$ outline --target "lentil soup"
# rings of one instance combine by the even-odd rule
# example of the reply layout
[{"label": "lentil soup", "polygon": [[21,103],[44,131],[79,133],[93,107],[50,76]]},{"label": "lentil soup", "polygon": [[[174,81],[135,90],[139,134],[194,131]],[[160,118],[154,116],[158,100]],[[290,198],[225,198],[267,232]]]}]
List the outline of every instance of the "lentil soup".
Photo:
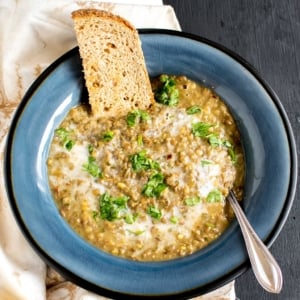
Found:
[{"label": "lentil soup", "polygon": [[222,234],[231,221],[234,214],[224,199],[232,187],[240,199],[242,194],[244,177],[244,158],[237,127],[227,107],[212,90],[188,79],[184,76],[161,75],[151,81],[156,103],[147,111],[136,110],[123,117],[98,119],[92,116],[87,105],[73,107],[55,132],[47,160],[50,187],[61,214],[75,231],[93,245],[109,253],[134,260],[147,261],[166,260],[190,254],[206,246]]}]

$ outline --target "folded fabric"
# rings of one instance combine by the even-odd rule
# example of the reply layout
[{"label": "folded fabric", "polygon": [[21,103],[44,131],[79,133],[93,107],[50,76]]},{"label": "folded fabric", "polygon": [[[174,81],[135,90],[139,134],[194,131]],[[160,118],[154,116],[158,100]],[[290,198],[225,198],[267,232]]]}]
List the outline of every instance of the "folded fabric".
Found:
[{"label": "folded fabric", "polygon": [[[0,155],[0,171],[3,175],[3,162],[6,136],[13,113],[30,85],[47,66],[65,52],[76,46],[76,39],[70,14],[74,9],[91,7],[108,10],[120,15],[131,21],[138,28],[163,28],[181,30],[173,9],[169,6],[162,5],[162,1],[122,0],[115,1],[89,1],[55,0],[50,1],[36,0],[9,0],[0,2]],[[24,238],[17,225],[10,209],[5,191],[5,185],[2,174],[0,181],[0,299],[27,300],[96,300],[105,298],[93,294],[67,281],[47,266],[35,253]],[[235,299],[234,286],[233,282],[220,289],[197,299]]]}]

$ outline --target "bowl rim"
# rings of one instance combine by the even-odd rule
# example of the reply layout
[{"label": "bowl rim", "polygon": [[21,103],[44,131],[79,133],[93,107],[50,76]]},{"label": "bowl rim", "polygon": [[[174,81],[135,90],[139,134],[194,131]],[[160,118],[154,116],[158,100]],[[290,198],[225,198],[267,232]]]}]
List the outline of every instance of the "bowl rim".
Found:
[{"label": "bowl rim", "polygon": [[[116,299],[123,299],[129,296],[133,299],[159,298],[164,299],[173,299],[175,295],[169,294],[160,296],[152,295],[148,296],[131,294],[130,295],[119,292],[113,291],[97,286],[68,270],[51,258],[38,244],[33,238],[27,229],[23,220],[21,214],[18,210],[16,202],[14,198],[13,187],[10,180],[11,176],[10,155],[12,148],[12,142],[14,134],[19,118],[26,106],[29,100],[35,91],[53,70],[57,68],[64,60],[79,51],[77,46],[64,54],[48,66],[28,89],[20,103],[13,117],[7,139],[4,156],[4,179],[9,201],[14,215],[17,222],[26,239],[47,264],[71,281],[87,289],[107,297],[112,297]],[[290,122],[282,104],[274,91],[268,83],[260,76],[258,72],[252,65],[239,55],[220,44],[203,37],[190,33],[164,29],[140,29],[138,34],[147,35],[159,35],[163,34],[186,38],[208,45],[221,51],[235,60],[247,69],[263,87],[265,89],[275,105],[284,125],[288,141],[288,145],[290,152],[291,167],[290,172],[290,179],[286,198],[278,220],[273,229],[265,240],[265,244],[269,247],[273,244],[283,227],[287,219],[292,206],[295,195],[297,184],[297,155],[295,139]],[[180,295],[176,295],[177,299],[186,299],[206,293],[223,285],[233,280],[245,272],[250,266],[249,258],[243,263],[223,276],[204,286],[182,292]]]}]

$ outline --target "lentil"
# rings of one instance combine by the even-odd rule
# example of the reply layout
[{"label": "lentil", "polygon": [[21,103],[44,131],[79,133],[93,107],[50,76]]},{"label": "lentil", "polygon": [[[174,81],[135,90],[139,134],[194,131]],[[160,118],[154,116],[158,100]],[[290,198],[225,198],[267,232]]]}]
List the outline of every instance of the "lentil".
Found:
[{"label": "lentil", "polygon": [[[232,187],[240,199],[242,197],[244,176],[244,158],[237,127],[226,105],[212,90],[196,83],[183,76],[172,76],[178,90],[179,100],[177,105],[168,106],[156,103],[147,112],[149,116],[137,122],[132,126],[128,126],[126,117],[97,119],[92,116],[88,107],[83,105],[73,108],[59,126],[69,132],[74,143],[71,149],[63,148],[60,136],[54,135],[47,162],[50,186],[59,211],[75,231],[89,242],[104,251],[130,259],[145,261],[171,259],[193,253],[209,244],[224,232],[234,215],[224,199]],[[99,200],[104,193],[110,194],[116,204],[122,196],[127,198],[126,203],[119,207],[112,203],[115,219],[110,221],[101,218]],[[144,150],[148,167],[134,170],[129,157]],[[143,188],[154,174],[160,174],[157,188],[162,191],[146,195],[142,193]],[[209,124],[209,130],[204,137],[195,136],[192,131],[192,125],[199,122]],[[83,169],[90,156],[103,176],[94,177]],[[210,203],[207,199],[211,191],[218,191],[220,196]],[[160,218],[151,217],[147,211],[152,207],[161,214]],[[209,142],[209,135],[214,134],[218,139],[218,146],[212,146]],[[186,109],[196,105],[200,109],[196,114],[188,114]],[[152,79],[152,86],[155,94],[160,83],[160,79]],[[186,205],[185,199],[197,199],[193,205]],[[107,133],[113,133],[104,141],[103,136]],[[230,151],[236,154],[233,162]]]}]

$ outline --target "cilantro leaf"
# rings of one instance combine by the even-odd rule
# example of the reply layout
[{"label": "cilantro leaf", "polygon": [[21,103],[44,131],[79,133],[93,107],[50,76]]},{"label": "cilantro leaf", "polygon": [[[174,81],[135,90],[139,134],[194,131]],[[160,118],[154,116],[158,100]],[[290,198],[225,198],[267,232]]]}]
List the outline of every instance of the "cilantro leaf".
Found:
[{"label": "cilantro leaf", "polygon": [[143,146],[143,136],[142,135],[138,135],[137,139],[137,143],[139,146]]},{"label": "cilantro leaf", "polygon": [[135,171],[146,170],[154,170],[152,169],[159,170],[160,168],[159,163],[151,159],[146,156],[146,151],[143,150],[130,156],[129,158],[131,162],[133,170]]},{"label": "cilantro leaf", "polygon": [[223,140],[218,137],[217,134],[213,133],[206,136],[206,138],[207,138],[209,142],[212,147],[216,147],[224,145],[224,144]]},{"label": "cilantro leaf", "polygon": [[125,222],[128,224],[133,224],[136,220],[138,216],[138,214],[136,213],[134,214],[126,214],[124,217]]},{"label": "cilantro leaf", "polygon": [[179,220],[178,217],[174,216],[173,215],[170,219],[170,222],[174,224],[177,224]]},{"label": "cilantro leaf", "polygon": [[64,145],[67,150],[70,151],[73,147],[75,143],[75,141],[73,140],[68,140]]},{"label": "cilantro leaf", "polygon": [[193,106],[186,108],[186,113],[189,115],[195,114],[201,112],[201,108],[197,105],[193,105]]},{"label": "cilantro leaf", "polygon": [[160,79],[161,85],[155,92],[154,96],[156,101],[159,103],[169,106],[175,106],[178,104],[179,100],[179,91],[176,87],[176,83],[174,79],[167,75],[161,75],[159,79]]},{"label": "cilantro leaf", "polygon": [[228,148],[232,148],[234,146],[229,142],[231,141],[226,140],[224,142],[223,140],[223,145]]},{"label": "cilantro leaf", "polygon": [[96,178],[101,178],[103,175],[99,166],[97,165],[96,160],[93,156],[89,156],[88,158],[88,162],[84,164],[83,165],[83,169],[89,173],[92,176]]},{"label": "cilantro leaf", "polygon": [[149,207],[148,205],[147,213],[153,218],[157,220],[161,219],[162,215],[162,211],[158,208],[152,205],[150,205]]},{"label": "cilantro leaf", "polygon": [[64,140],[68,138],[69,136],[69,134],[70,132],[64,128],[60,127],[62,128],[59,128],[55,130],[55,134],[61,139]]},{"label": "cilantro leaf", "polygon": [[149,114],[145,111],[141,110],[135,110],[128,113],[126,119],[127,124],[129,127],[133,127],[138,123],[140,122],[149,120],[150,118]]},{"label": "cilantro leaf", "polygon": [[228,153],[233,163],[235,164],[237,160],[236,153],[232,144],[228,141],[224,141],[224,143],[223,143],[226,148],[227,146],[228,152]]},{"label": "cilantro leaf", "polygon": [[92,155],[94,150],[94,146],[91,144],[89,144],[88,147],[88,152],[91,156]]},{"label": "cilantro leaf", "polygon": [[67,129],[61,127],[55,130],[55,134],[59,137],[64,147],[69,151],[72,149],[75,143],[75,141],[70,138],[71,132],[72,131],[65,130]]},{"label": "cilantro leaf", "polygon": [[142,192],[145,196],[150,197],[159,197],[162,191],[163,191],[167,188],[167,184],[165,184],[164,180],[164,176],[160,173],[155,173],[151,175],[148,181],[144,186],[142,190]]},{"label": "cilantro leaf", "polygon": [[208,195],[207,196],[206,201],[210,203],[212,203],[221,202],[223,198],[222,193],[217,189],[213,189],[215,190],[210,191]]},{"label": "cilantro leaf", "polygon": [[233,145],[227,140],[223,140],[215,133],[210,133],[209,129],[214,126],[214,125],[202,122],[192,123],[192,132],[194,136],[203,138],[207,139],[207,140],[212,147],[222,147],[220,146],[226,147],[233,163],[237,162],[236,161],[236,154],[234,150]]},{"label": "cilantro leaf", "polygon": [[112,140],[114,136],[114,133],[111,131],[107,131],[103,134],[102,139],[107,142],[108,142]]},{"label": "cilantro leaf", "polygon": [[109,193],[105,193],[100,196],[99,200],[100,212],[100,217],[105,220],[112,221],[119,219],[122,217],[122,213],[126,212],[128,210],[127,206],[127,202],[129,199],[129,197],[123,196],[117,197],[113,197],[108,194]]},{"label": "cilantro leaf", "polygon": [[137,236],[138,236],[144,233],[146,231],[144,230],[127,230],[128,232]]},{"label": "cilantro leaf", "polygon": [[195,196],[188,198],[184,200],[184,203],[188,206],[194,206],[199,203],[201,202],[201,198],[198,196]]},{"label": "cilantro leaf", "polygon": [[192,123],[192,133],[195,135],[193,136],[205,138],[209,135],[209,129],[214,125],[203,122]]},{"label": "cilantro leaf", "polygon": [[236,163],[237,159],[236,157],[236,153],[233,148],[229,148],[228,150],[228,154],[229,154],[233,163]]},{"label": "cilantro leaf", "polygon": [[213,161],[211,160],[203,159],[202,158],[201,163],[202,168],[203,166],[213,164]]}]

